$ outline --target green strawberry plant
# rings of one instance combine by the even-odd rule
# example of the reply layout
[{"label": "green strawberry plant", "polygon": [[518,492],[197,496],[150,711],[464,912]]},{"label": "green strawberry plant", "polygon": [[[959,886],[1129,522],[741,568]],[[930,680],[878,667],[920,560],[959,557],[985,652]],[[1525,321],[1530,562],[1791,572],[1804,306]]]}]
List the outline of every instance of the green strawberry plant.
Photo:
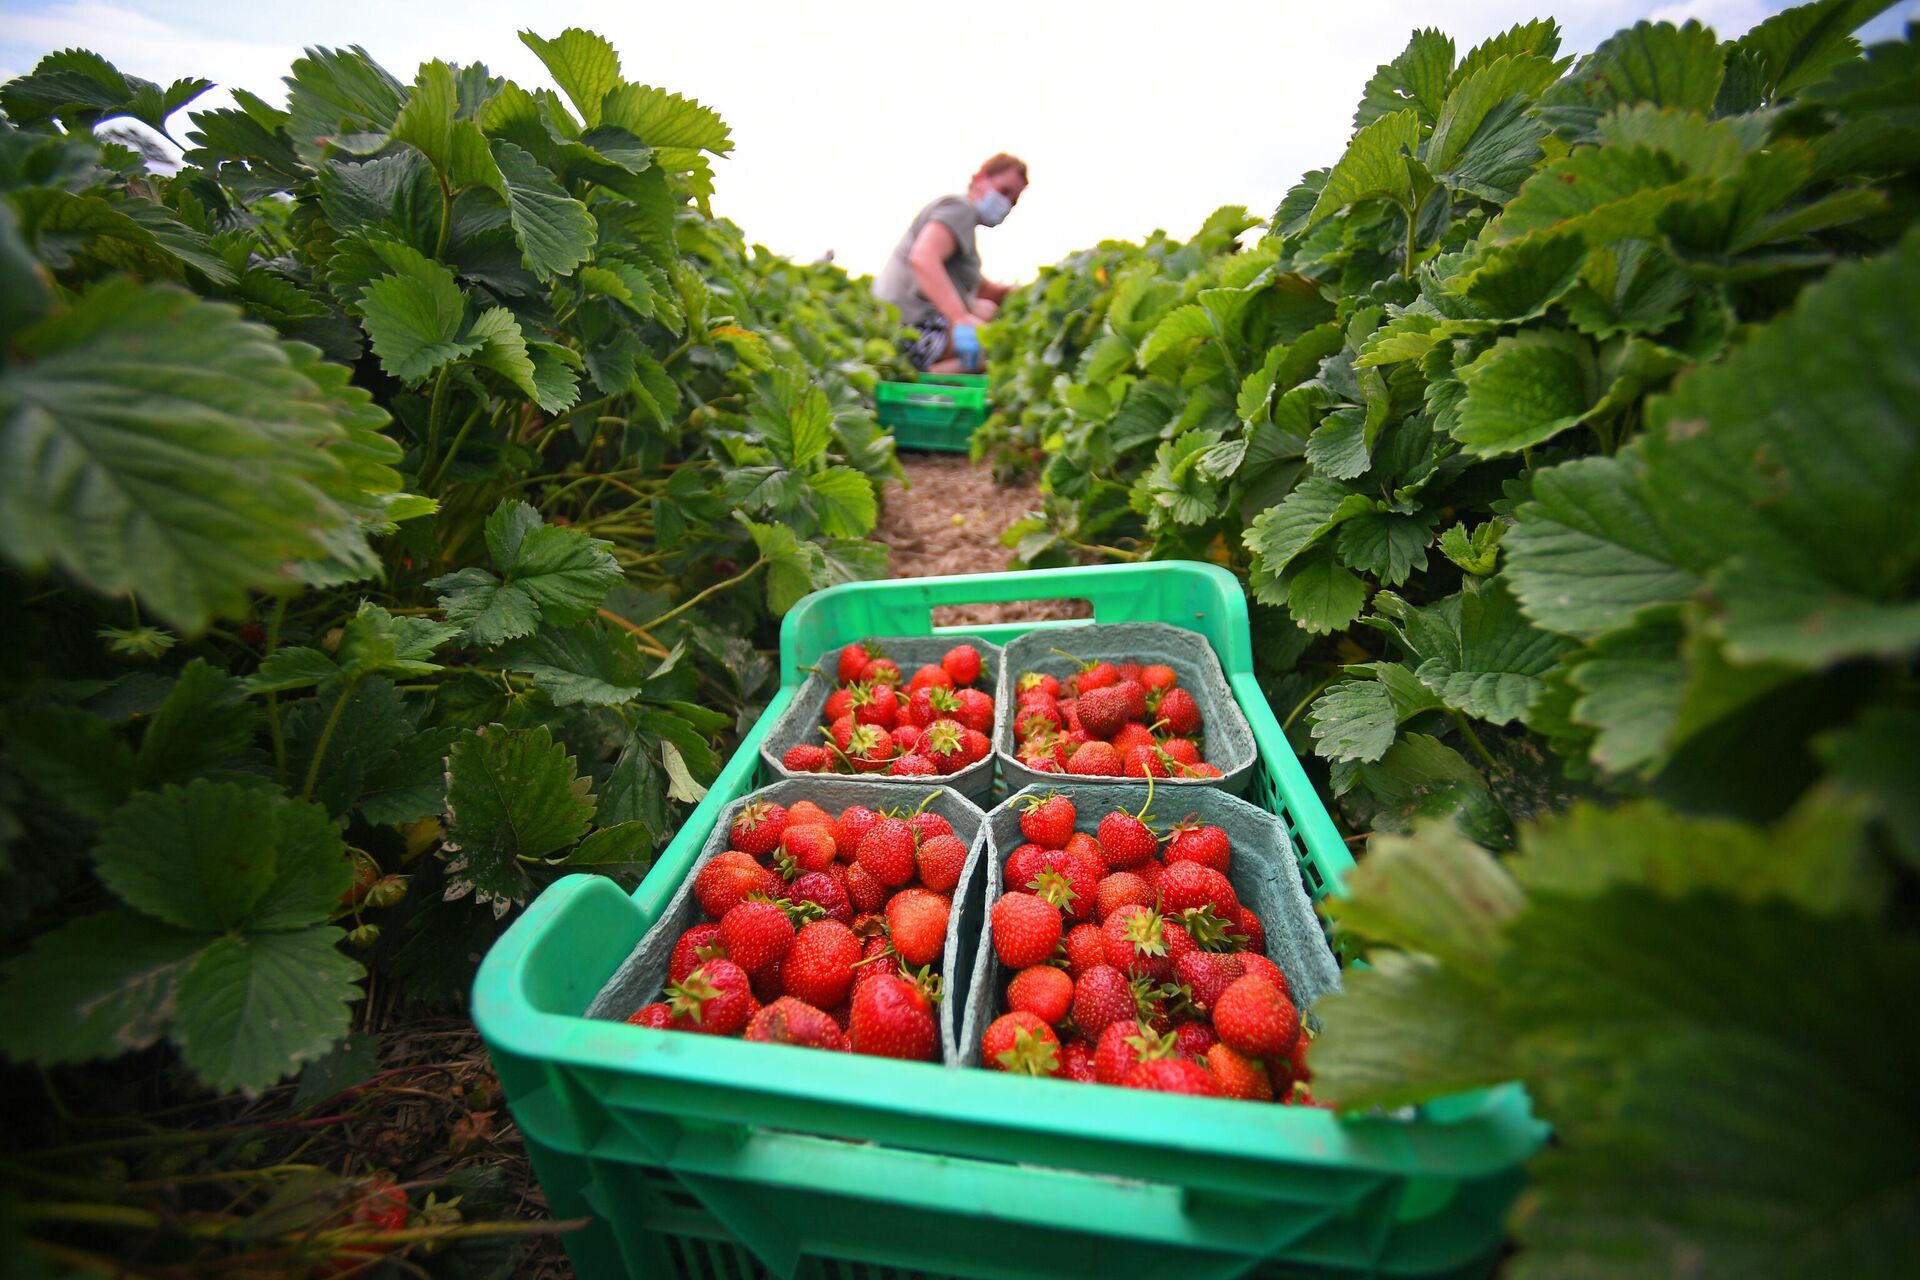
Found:
[{"label": "green strawberry plant", "polygon": [[[0,992],[9,1057],[64,1064],[170,1043],[194,1078],[218,1089],[259,1090],[322,1055],[344,1035],[366,970],[411,1000],[455,1000],[504,917],[555,876],[582,868],[633,878],[720,768],[720,743],[771,694],[771,620],[811,589],[884,571],[884,550],[870,541],[878,481],[898,470],[868,395],[893,362],[888,311],[836,268],[781,261],[707,210],[728,127],[710,107],[627,79],[601,37],[574,30],[524,38],[561,90],[523,88],[478,66],[429,62],[403,81],[362,50],[311,50],[291,67],[284,109],[248,93],[173,123],[207,81],[152,85],[78,49],[53,54],[0,89],[0,337],[0,527],[8,617],[0,801],[11,959]],[[177,132],[184,162],[160,167],[101,127],[123,117]]]},{"label": "green strawberry plant", "polygon": [[1158,246],[1103,247],[1110,276],[1089,282],[1066,263],[995,336],[1009,370],[1053,368],[1007,400],[1049,453],[1046,507],[1007,540],[1031,564],[1095,557],[1210,557],[1246,575],[1273,704],[1353,825],[1381,832],[1330,914],[1349,949],[1371,961],[1317,1008],[1314,1093],[1351,1107],[1398,1106],[1518,1078],[1556,1134],[1514,1219],[1518,1276],[1811,1275],[1889,1273],[1915,1251],[1911,1183],[1920,1122],[1904,1082],[1920,1062],[1920,1041],[1902,1028],[1920,966],[1910,907],[1920,851],[1913,773],[1920,574],[1920,375],[1909,330],[1920,266],[1914,197],[1920,69],[1909,38],[1861,51],[1848,34],[1884,4],[1815,3],[1783,12],[1729,43],[1694,24],[1639,23],[1578,61],[1561,57],[1554,23],[1525,23],[1466,53],[1426,30],[1368,83],[1346,154],[1287,195],[1258,244],[1220,248],[1195,272],[1157,271]]}]

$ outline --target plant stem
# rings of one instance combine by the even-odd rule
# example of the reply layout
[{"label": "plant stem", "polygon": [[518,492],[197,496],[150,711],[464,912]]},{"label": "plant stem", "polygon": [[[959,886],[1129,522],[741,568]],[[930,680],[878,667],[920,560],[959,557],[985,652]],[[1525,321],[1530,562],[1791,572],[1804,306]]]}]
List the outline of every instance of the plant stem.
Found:
[{"label": "plant stem", "polygon": [[1322,679],[1302,697],[1281,723],[1283,734],[1289,729],[1294,721],[1321,692],[1337,679],[1341,673],[1335,672]]},{"label": "plant stem", "polygon": [[436,377],[430,400],[430,409],[427,436],[422,455],[422,472],[434,458],[443,424],[449,394],[448,387],[449,366],[442,366]]},{"label": "plant stem", "polygon": [[763,557],[747,569],[733,577],[709,587],[665,613],[651,620],[651,626],[657,628],[716,594],[744,582],[768,563]]},{"label": "plant stem", "polygon": [[[276,692],[268,692],[266,696],[269,733],[273,749],[277,780],[284,789],[287,783],[286,747]],[[269,621],[263,661],[278,649],[280,631],[287,605],[287,597],[281,596],[277,600]]]},{"label": "plant stem", "polygon": [[637,638],[643,648],[656,656],[664,659],[669,656],[669,651],[654,638],[648,630],[623,618],[609,609],[602,607],[597,610],[598,616],[617,625]]},{"label": "plant stem", "polygon": [[482,410],[476,409],[463,423],[445,454],[440,460],[434,476],[425,488],[431,490],[437,488],[475,423],[483,416]]},{"label": "plant stem", "polygon": [[307,770],[300,797],[302,801],[310,800],[317,782],[318,775],[332,737],[342,716],[345,707],[357,689],[359,677],[344,683],[323,727]]},{"label": "plant stem", "polygon": [[1473,749],[1481,757],[1491,772],[1500,773],[1506,772],[1472,728],[1467,718],[1463,713],[1449,708],[1447,713]]}]

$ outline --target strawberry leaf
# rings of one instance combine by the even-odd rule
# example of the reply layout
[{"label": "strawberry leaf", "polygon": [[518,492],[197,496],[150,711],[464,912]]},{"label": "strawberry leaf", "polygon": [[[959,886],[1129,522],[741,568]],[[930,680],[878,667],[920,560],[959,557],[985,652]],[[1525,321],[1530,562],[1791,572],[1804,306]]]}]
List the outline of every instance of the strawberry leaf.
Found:
[{"label": "strawberry leaf", "polygon": [[180,979],[214,935],[172,927],[131,911],[109,910],[81,917],[36,939],[29,950],[6,963],[7,982],[0,986],[0,1013],[10,1029],[3,1048],[9,1058],[65,1062],[111,1057],[148,1047],[162,1035],[175,1014]]},{"label": "strawberry leaf", "polygon": [[449,622],[462,626],[467,639],[490,648],[531,632],[543,622],[564,625],[586,621],[623,575],[604,542],[571,530],[545,524],[529,504],[511,500],[503,502],[486,521],[486,540],[497,574],[471,567],[431,581]]},{"label": "strawberry leaf", "polygon": [[544,725],[518,731],[491,724],[453,743],[448,759],[447,840],[440,853],[447,866],[449,900],[472,895],[477,903],[491,903],[497,917],[511,906],[524,903],[533,885],[521,861],[541,859],[576,842],[585,832],[596,809],[588,778],[577,776],[574,760]]},{"label": "strawberry leaf", "polygon": [[259,1090],[296,1070],[301,1063],[322,1057],[351,1027],[349,1005],[360,996],[361,966],[337,950],[342,931],[329,926],[294,931],[213,938],[178,982],[180,1006],[170,1031],[185,1064],[213,1088]]}]

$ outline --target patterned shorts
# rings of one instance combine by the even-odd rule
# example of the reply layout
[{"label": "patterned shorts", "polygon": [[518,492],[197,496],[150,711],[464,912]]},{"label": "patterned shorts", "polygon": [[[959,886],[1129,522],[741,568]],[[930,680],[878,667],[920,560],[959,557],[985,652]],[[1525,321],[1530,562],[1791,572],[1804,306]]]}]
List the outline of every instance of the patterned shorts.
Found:
[{"label": "patterned shorts", "polygon": [[915,369],[924,371],[949,354],[950,340],[950,326],[945,316],[936,316],[917,326],[920,336],[916,339],[902,339],[899,346]]}]

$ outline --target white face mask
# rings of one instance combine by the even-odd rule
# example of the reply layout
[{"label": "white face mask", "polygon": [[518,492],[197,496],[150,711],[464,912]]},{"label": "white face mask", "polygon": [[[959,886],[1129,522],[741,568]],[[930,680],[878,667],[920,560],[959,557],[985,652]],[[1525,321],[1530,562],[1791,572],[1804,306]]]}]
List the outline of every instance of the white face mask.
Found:
[{"label": "white face mask", "polygon": [[981,224],[990,227],[999,225],[1013,206],[1011,199],[998,189],[989,187],[985,193],[972,202]]}]

